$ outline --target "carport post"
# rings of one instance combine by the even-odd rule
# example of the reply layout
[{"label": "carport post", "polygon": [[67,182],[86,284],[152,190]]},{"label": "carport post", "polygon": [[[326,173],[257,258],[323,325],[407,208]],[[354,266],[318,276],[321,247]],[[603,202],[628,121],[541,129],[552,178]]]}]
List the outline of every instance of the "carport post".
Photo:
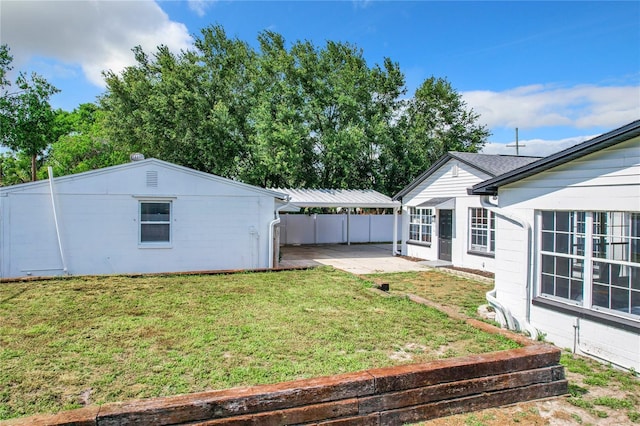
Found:
[{"label": "carport post", "polygon": [[351,208],[348,208],[347,211],[347,245],[350,245],[350,214]]},{"label": "carport post", "polygon": [[393,256],[397,256],[397,236],[398,212],[398,207],[394,207],[393,210],[394,219],[393,222],[393,233],[392,250]]}]

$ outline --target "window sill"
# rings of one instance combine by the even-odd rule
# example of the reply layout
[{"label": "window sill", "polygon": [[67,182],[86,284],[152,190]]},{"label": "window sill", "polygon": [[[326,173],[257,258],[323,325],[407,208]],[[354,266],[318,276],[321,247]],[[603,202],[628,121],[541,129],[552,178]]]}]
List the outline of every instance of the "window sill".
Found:
[{"label": "window sill", "polygon": [[549,299],[541,297],[537,297],[532,300],[532,304],[536,306],[591,321],[623,330],[638,333],[640,332],[640,320],[634,320],[630,318],[619,317],[603,312],[572,305]]},{"label": "window sill", "polygon": [[139,249],[172,249],[173,245],[170,243],[139,243],[138,246]]},{"label": "window sill", "polygon": [[495,254],[493,253],[482,252],[469,250],[468,249],[467,254],[472,255],[490,258],[495,258]]},{"label": "window sill", "polygon": [[431,243],[429,242],[422,242],[414,240],[409,240],[408,239],[407,244],[412,245],[427,247],[431,247]]}]

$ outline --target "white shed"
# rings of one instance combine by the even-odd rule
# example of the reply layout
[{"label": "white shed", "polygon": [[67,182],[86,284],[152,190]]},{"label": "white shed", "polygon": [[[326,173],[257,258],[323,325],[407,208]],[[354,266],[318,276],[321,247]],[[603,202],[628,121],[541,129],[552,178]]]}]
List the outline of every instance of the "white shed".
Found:
[{"label": "white shed", "polygon": [[537,157],[494,155],[460,152],[448,152],[411,183],[392,198],[402,202],[402,254],[431,261],[435,265],[450,265],[494,272],[495,231],[494,215],[482,207],[479,197],[467,193],[468,188],[476,184],[537,160]]},{"label": "white shed", "polygon": [[278,221],[277,211],[286,204],[286,195],[201,172],[155,159],[148,159],[93,171],[30,183],[0,188],[0,278],[30,276],[168,272],[233,269],[269,268],[277,255],[273,243],[274,227]]},{"label": "white shed", "polygon": [[501,176],[475,185],[472,192],[483,197],[483,205],[497,215],[495,290],[487,297],[501,313],[503,322],[513,328],[543,333],[547,339],[559,346],[640,372],[640,119],[620,128]]}]

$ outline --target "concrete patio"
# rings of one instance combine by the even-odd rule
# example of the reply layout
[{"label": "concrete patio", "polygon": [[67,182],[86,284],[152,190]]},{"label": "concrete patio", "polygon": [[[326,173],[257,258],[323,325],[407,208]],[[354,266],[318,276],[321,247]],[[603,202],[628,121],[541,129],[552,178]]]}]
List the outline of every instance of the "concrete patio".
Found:
[{"label": "concrete patio", "polygon": [[392,244],[358,244],[352,245],[336,244],[320,245],[285,246],[280,248],[282,256],[280,266],[291,267],[328,265],[355,274],[366,274],[390,272],[421,271],[430,270],[428,266],[421,263],[415,262],[396,256],[392,256]]}]

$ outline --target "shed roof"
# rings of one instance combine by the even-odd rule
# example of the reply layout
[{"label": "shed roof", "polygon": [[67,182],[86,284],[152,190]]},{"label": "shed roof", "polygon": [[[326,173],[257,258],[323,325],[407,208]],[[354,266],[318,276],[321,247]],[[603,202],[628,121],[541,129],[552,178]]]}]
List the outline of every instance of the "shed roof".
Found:
[{"label": "shed roof", "polygon": [[450,160],[455,159],[493,177],[499,176],[512,170],[534,162],[540,159],[540,157],[519,156],[507,155],[482,154],[476,153],[450,151],[444,155],[434,163],[424,172],[413,181],[394,196],[392,200],[397,200],[410,192],[437,170]]},{"label": "shed roof", "polygon": [[387,208],[400,207],[400,203],[383,194],[373,190],[354,190],[332,189],[290,189],[274,188],[273,191],[285,194],[290,197],[290,204],[300,208],[311,207],[338,208],[336,207],[354,208],[358,207],[363,208]]},{"label": "shed roof", "polygon": [[640,119],[597,137],[576,145],[554,154],[510,171],[504,174],[474,185],[469,191],[473,195],[496,195],[499,187],[542,172],[592,153],[640,136]]}]

